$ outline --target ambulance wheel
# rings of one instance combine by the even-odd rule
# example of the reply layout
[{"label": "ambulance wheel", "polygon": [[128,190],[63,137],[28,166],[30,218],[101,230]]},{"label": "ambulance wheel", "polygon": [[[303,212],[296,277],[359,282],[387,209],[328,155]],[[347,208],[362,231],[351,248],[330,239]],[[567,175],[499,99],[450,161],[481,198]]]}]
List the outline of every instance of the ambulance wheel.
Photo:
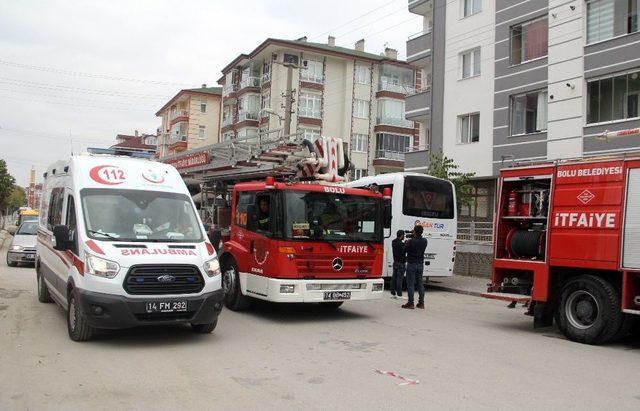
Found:
[{"label": "ambulance wheel", "polygon": [[343,304],[345,302],[341,301],[336,301],[338,302],[330,302],[320,303],[320,307],[325,310],[330,311],[336,310],[340,308]]},{"label": "ambulance wheel", "polygon": [[243,295],[241,291],[239,275],[235,261],[229,259],[223,264],[222,277],[222,287],[224,291],[224,302],[226,307],[234,311],[239,311],[247,309],[250,304],[249,298]]},{"label": "ambulance wheel", "polygon": [[213,322],[205,324],[191,324],[192,330],[193,332],[201,334],[208,334],[212,332],[216,328],[217,324],[217,320]]},{"label": "ambulance wheel", "polygon": [[[37,293],[39,302],[44,303],[48,303],[52,302],[52,300],[49,291],[45,282],[43,276],[39,271],[39,269],[36,270],[37,276]],[[36,266],[39,267],[39,265]]]},{"label": "ambulance wheel", "polygon": [[73,288],[69,293],[68,302],[67,317],[68,333],[71,340],[79,342],[91,339],[93,332],[93,328],[89,326],[78,301],[76,293]]},{"label": "ambulance wheel", "polygon": [[623,325],[623,318],[619,293],[609,282],[599,277],[591,275],[584,275],[570,279],[563,287],[560,296],[558,307],[556,311],[556,323],[563,334],[572,341],[589,344],[602,344],[610,341],[617,336]]}]

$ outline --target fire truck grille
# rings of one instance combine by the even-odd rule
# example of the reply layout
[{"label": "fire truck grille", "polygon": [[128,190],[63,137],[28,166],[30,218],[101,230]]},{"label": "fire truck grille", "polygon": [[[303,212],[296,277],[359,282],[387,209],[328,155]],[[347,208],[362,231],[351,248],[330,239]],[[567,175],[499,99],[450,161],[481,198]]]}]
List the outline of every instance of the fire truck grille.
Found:
[{"label": "fire truck grille", "polygon": [[196,266],[188,265],[140,265],[131,267],[128,272],[123,285],[126,292],[130,294],[141,295],[184,294],[199,293],[204,287],[204,280],[199,270]]},{"label": "fire truck grille", "polygon": [[[326,254],[327,255],[309,254],[296,255],[296,263],[298,272],[302,277],[323,278],[351,278],[363,276],[371,277],[375,255],[365,256],[360,255],[356,256],[342,255],[341,256]],[[334,260],[337,258],[341,259],[342,268],[338,270],[334,269]]]}]

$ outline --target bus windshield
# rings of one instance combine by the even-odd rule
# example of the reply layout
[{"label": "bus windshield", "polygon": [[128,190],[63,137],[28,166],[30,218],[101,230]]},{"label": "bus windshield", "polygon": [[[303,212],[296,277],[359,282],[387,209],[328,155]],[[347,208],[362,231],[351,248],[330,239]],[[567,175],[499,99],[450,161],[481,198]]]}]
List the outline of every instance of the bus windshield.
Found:
[{"label": "bus windshield", "polygon": [[284,233],[286,238],[293,239],[315,239],[335,241],[370,241],[377,242],[382,240],[382,229],[380,211],[380,199],[372,197],[299,191],[285,191],[284,196],[285,209],[284,216]]},{"label": "bus windshield", "polygon": [[454,202],[452,185],[447,182],[431,178],[427,176],[423,177],[419,176],[406,176],[404,184],[403,211],[404,215],[427,218],[444,219],[454,219]]},{"label": "bus windshield", "polygon": [[199,242],[203,240],[202,231],[189,197],[183,194],[137,190],[102,189],[82,189],[81,194],[83,211],[87,234],[91,238],[104,241],[177,242]]}]

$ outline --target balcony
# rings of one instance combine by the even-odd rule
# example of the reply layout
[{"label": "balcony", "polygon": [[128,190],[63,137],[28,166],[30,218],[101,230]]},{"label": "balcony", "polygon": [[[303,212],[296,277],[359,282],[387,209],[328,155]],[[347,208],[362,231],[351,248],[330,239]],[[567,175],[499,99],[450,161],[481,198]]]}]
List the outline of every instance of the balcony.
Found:
[{"label": "balcony", "polygon": [[386,92],[398,95],[406,96],[407,94],[411,94],[415,92],[415,87],[411,84],[403,84],[393,80],[385,77],[381,77],[379,82],[378,93]]},{"label": "balcony", "polygon": [[225,127],[231,125],[233,122],[233,117],[230,115],[226,115],[228,116],[223,116],[221,127]]},{"label": "balcony", "polygon": [[243,78],[240,83],[238,91],[250,87],[260,87],[261,81],[260,77],[254,76],[248,76],[250,77]]},{"label": "balcony", "polygon": [[419,64],[423,64],[431,57],[433,44],[432,30],[428,29],[410,36],[406,44],[407,58],[407,62]]},{"label": "balcony", "polygon": [[188,121],[189,119],[189,112],[186,110],[177,110],[173,112],[172,111],[170,118],[170,124],[171,126],[182,121]]},{"label": "balcony", "polygon": [[406,97],[405,100],[405,118],[409,120],[425,122],[430,113],[431,101],[431,89],[427,86]]},{"label": "balcony", "polygon": [[263,84],[269,82],[271,79],[270,72],[265,72],[267,73],[263,73],[261,77],[262,83]]},{"label": "balcony", "polygon": [[413,121],[408,120],[401,118],[392,117],[386,116],[378,116],[376,125],[383,125],[413,129],[414,125]]},{"label": "balcony", "polygon": [[240,122],[248,120],[258,121],[259,116],[258,112],[248,111],[239,111],[238,114],[238,121]]},{"label": "balcony", "polygon": [[433,10],[433,0],[408,0],[408,10],[412,13],[423,15]]},{"label": "balcony", "polygon": [[237,90],[237,84],[233,83],[231,84],[225,84],[223,88],[223,97],[227,97],[229,96]]},{"label": "balcony", "polygon": [[404,162],[405,158],[405,153],[403,152],[392,151],[386,150],[376,150],[375,157],[375,159],[384,159],[389,160],[400,161]]}]

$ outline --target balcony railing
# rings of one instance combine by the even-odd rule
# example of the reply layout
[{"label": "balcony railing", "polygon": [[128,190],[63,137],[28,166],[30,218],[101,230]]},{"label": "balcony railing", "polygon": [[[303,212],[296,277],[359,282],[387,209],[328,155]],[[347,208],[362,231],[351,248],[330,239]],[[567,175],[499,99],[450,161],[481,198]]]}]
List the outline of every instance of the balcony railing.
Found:
[{"label": "balcony railing", "polygon": [[238,115],[239,121],[252,120],[258,120],[258,112],[244,111],[239,111]]},{"label": "balcony railing", "polygon": [[378,149],[377,151],[376,149],[376,159],[384,159],[400,161],[404,161],[405,159],[405,153],[403,152],[392,151],[386,150],[382,150]]},{"label": "balcony railing", "polygon": [[388,91],[407,95],[408,94],[414,93],[415,89],[414,85],[404,84],[399,84],[394,82],[386,81],[382,78],[379,84],[379,91]]},{"label": "balcony railing", "polygon": [[401,118],[382,116],[377,117],[377,125],[387,125],[406,128],[414,128],[414,122]]},{"label": "balcony railing", "polygon": [[224,127],[232,124],[233,117],[231,116],[225,116],[227,117],[223,117],[222,122],[222,127]]},{"label": "balcony railing", "polygon": [[188,110],[176,110],[176,111],[171,113],[171,121],[181,117],[186,117],[188,120],[189,114]]},{"label": "balcony railing", "polygon": [[233,83],[231,84],[225,85],[223,88],[223,96],[227,96],[233,92],[236,91],[237,87],[237,85]]},{"label": "balcony railing", "polygon": [[300,80],[305,82],[309,82],[319,84],[324,84],[324,80],[322,76],[316,76],[308,75],[304,70],[300,77]]},{"label": "balcony railing", "polygon": [[298,112],[298,116],[300,117],[315,118],[320,119],[321,117],[320,111],[316,111],[312,109],[304,107],[300,107]]},{"label": "balcony railing", "polygon": [[245,78],[241,80],[239,89],[242,89],[248,87],[259,87],[260,85],[260,81],[261,81],[259,77],[251,76]]},{"label": "balcony railing", "polygon": [[432,31],[431,27],[420,31],[409,36],[407,40],[411,40],[422,36],[426,34],[430,34]]},{"label": "balcony railing", "polygon": [[262,74],[262,82],[264,83],[270,81],[271,75],[270,77],[270,72],[267,72]]}]

